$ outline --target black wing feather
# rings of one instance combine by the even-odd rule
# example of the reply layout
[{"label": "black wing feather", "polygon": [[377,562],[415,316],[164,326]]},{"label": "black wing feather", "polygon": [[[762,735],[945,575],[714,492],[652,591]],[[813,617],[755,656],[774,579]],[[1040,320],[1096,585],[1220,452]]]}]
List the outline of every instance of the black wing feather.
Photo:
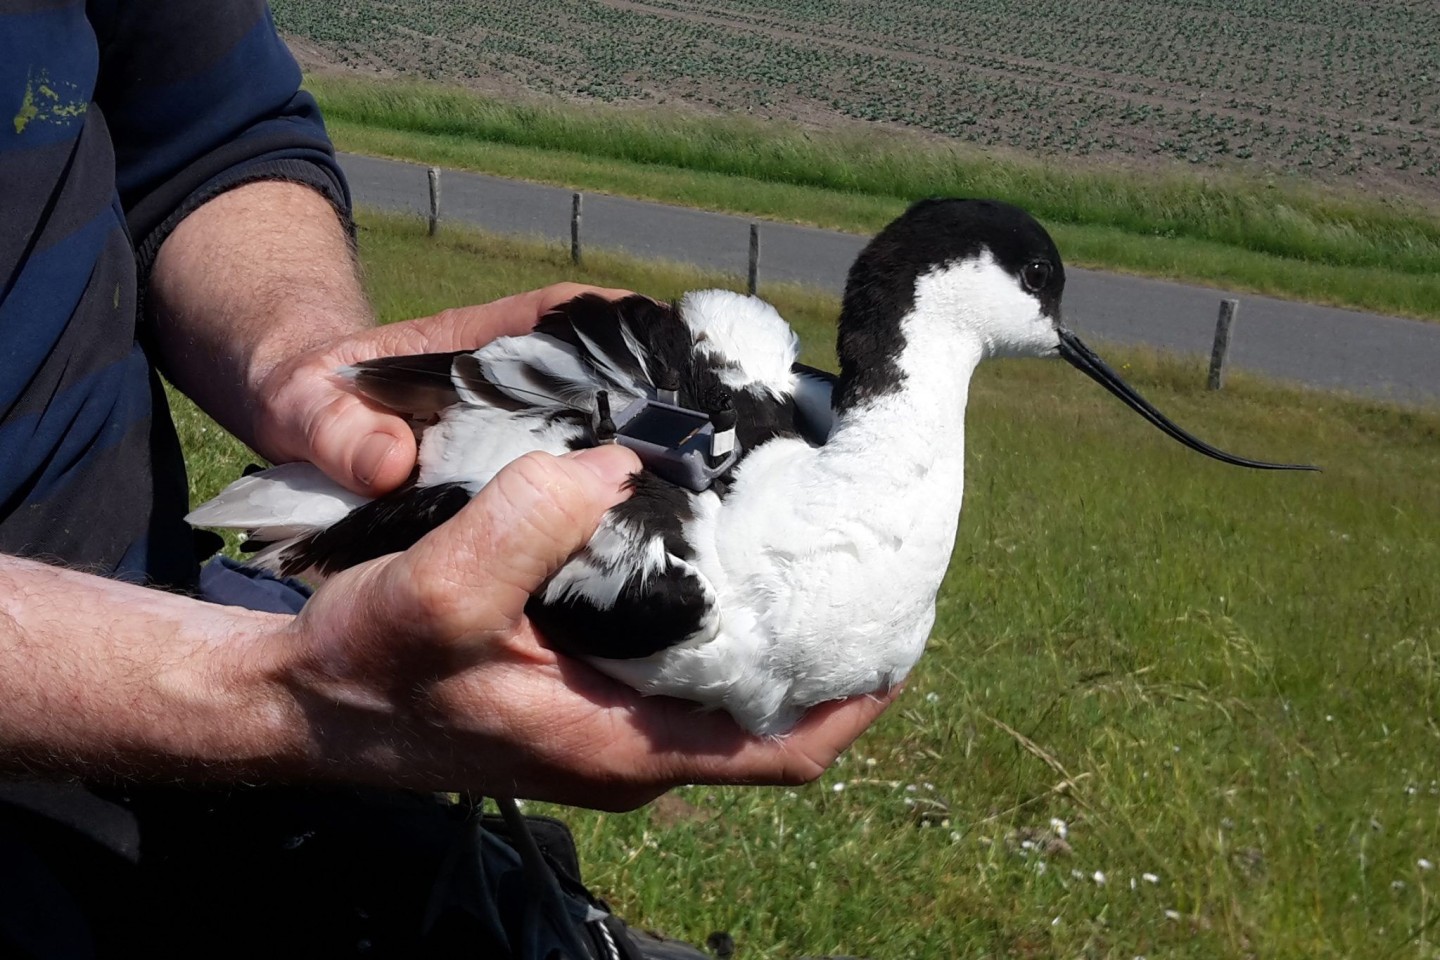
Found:
[{"label": "black wing feather", "polygon": [[280,558],[279,571],[282,576],[296,575],[312,568],[327,574],[376,558],[408,549],[426,534],[454,516],[473,496],[462,484],[451,482],[422,488],[411,483],[360,506],[328,528],[308,536],[284,550]]},{"label": "black wing feather", "polygon": [[[570,655],[622,659],[646,657],[686,640],[699,630],[709,606],[704,586],[689,570],[672,565],[662,573],[627,578],[613,605],[600,607],[581,595],[547,603],[537,594],[527,603],[527,614],[554,648]],[[630,479],[631,497],[611,509],[611,516],[631,528],[644,531],[644,543],[661,537],[666,552],[682,560],[693,559],[693,549],[683,536],[685,523],[694,517],[690,492],[649,474],[639,474]],[[588,547],[581,549],[582,558],[589,552]]]},{"label": "black wing feather", "polygon": [[[626,341],[620,328],[630,313],[647,305],[654,306],[654,302],[643,296],[634,295],[612,301],[597,294],[583,294],[556,307],[537,324],[536,332],[548,335],[571,346],[593,370],[600,367],[589,345],[584,341],[586,337],[614,365],[636,382],[647,383],[645,367]],[[584,339],[576,331],[583,330]]]},{"label": "black wing feather", "polygon": [[355,364],[353,382],[361,395],[396,412],[418,418],[430,418],[460,399],[452,380],[452,368],[456,359],[467,351],[457,351],[375,359]]}]

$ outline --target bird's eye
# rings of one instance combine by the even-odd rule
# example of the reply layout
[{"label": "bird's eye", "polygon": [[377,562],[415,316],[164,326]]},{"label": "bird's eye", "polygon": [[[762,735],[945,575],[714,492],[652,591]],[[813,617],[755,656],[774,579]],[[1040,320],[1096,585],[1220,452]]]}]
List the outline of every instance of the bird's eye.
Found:
[{"label": "bird's eye", "polygon": [[1032,292],[1038,292],[1048,284],[1052,274],[1052,266],[1048,261],[1038,260],[1026,264],[1021,271],[1021,280],[1026,289]]}]

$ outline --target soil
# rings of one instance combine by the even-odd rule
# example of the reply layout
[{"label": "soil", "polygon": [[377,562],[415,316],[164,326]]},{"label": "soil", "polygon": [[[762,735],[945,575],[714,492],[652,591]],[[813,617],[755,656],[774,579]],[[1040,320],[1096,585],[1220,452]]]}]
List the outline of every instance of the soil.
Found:
[{"label": "soil", "polygon": [[[1178,83],[1126,71],[1119,56],[1114,69],[1096,70],[988,50],[910,40],[902,46],[881,46],[874,38],[832,21],[805,31],[799,21],[760,12],[738,13],[723,5],[687,0],[670,0],[662,5],[641,0],[599,0],[602,6],[658,24],[673,22],[720,36],[742,32],[794,47],[833,51],[837,58],[854,55],[917,66],[937,74],[963,69],[966,75],[1008,84],[1019,78],[1044,90],[1053,102],[1103,104],[1105,109],[1033,118],[1018,110],[991,115],[981,145],[1002,155],[1062,155],[1079,167],[1196,173],[1197,168],[1308,180],[1379,196],[1404,197],[1440,207],[1440,177],[1423,162],[1398,170],[1395,163],[1363,162],[1358,155],[1390,157],[1421,140],[1440,143],[1440,115],[1421,122],[1379,116],[1358,101],[1345,110],[1288,100],[1262,89],[1247,90],[1243,97],[1221,95],[1198,84]],[[440,79],[489,95],[511,99],[540,100],[555,96],[576,103],[595,103],[595,98],[564,92],[575,86],[557,64],[564,62],[562,38],[554,38],[553,51],[519,64],[490,65],[470,54],[466,36],[436,38],[396,26],[384,42],[384,54],[348,45],[343,59],[321,44],[293,36],[286,38],[306,71],[357,73],[382,78],[414,75],[394,65],[433,61],[434,50],[444,49],[446,62],[465,65]],[[667,87],[637,68],[627,78],[627,98],[605,101],[618,105],[659,105],[701,113],[733,112],[784,120],[814,129],[873,129],[878,125],[927,139],[956,140],[913,124],[859,120],[784,85],[763,87],[740,78],[688,77]],[[1163,110],[1170,117],[1203,116],[1217,123],[1264,128],[1276,148],[1242,160],[1225,150],[1177,159],[1174,129],[1124,120],[1126,111]],[[1356,145],[1347,161],[1335,147],[1330,162],[1315,166],[1283,156],[1280,146],[1330,137],[1343,128]],[[1033,146],[1026,125],[1084,124],[1092,146],[1078,152]]]}]

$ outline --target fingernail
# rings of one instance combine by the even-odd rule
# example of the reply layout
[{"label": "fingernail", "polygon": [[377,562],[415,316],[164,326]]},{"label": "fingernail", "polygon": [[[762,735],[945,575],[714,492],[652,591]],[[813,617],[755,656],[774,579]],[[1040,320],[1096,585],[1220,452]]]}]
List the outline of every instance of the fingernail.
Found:
[{"label": "fingernail", "polygon": [[631,475],[639,471],[641,467],[638,457],[632,452],[624,447],[613,444],[607,444],[566,454],[565,458],[580,463],[608,484],[618,487],[627,481]]},{"label": "fingernail", "polygon": [[385,461],[398,442],[391,434],[383,432],[373,432],[360,443],[352,462],[352,474],[358,482],[367,486],[372,484],[380,471]]}]

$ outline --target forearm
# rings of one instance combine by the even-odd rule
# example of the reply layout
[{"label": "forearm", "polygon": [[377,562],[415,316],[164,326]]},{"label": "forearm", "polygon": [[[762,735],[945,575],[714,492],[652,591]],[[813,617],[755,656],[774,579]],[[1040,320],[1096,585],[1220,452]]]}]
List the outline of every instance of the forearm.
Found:
[{"label": "forearm", "polygon": [[267,378],[284,360],[373,326],[373,315],[360,284],[349,240],[330,202],[308,186],[276,181],[250,183],[217,196],[184,219],[162,245],[151,276],[148,301],[166,374],[225,427],[265,455],[278,459],[291,451],[269,449],[256,420]]},{"label": "forearm", "polygon": [[221,778],[254,777],[297,765],[307,753],[307,737],[295,708],[269,676],[266,660],[273,656],[273,640],[289,627],[292,618],[219,606],[60,568],[0,555],[0,774]]}]

